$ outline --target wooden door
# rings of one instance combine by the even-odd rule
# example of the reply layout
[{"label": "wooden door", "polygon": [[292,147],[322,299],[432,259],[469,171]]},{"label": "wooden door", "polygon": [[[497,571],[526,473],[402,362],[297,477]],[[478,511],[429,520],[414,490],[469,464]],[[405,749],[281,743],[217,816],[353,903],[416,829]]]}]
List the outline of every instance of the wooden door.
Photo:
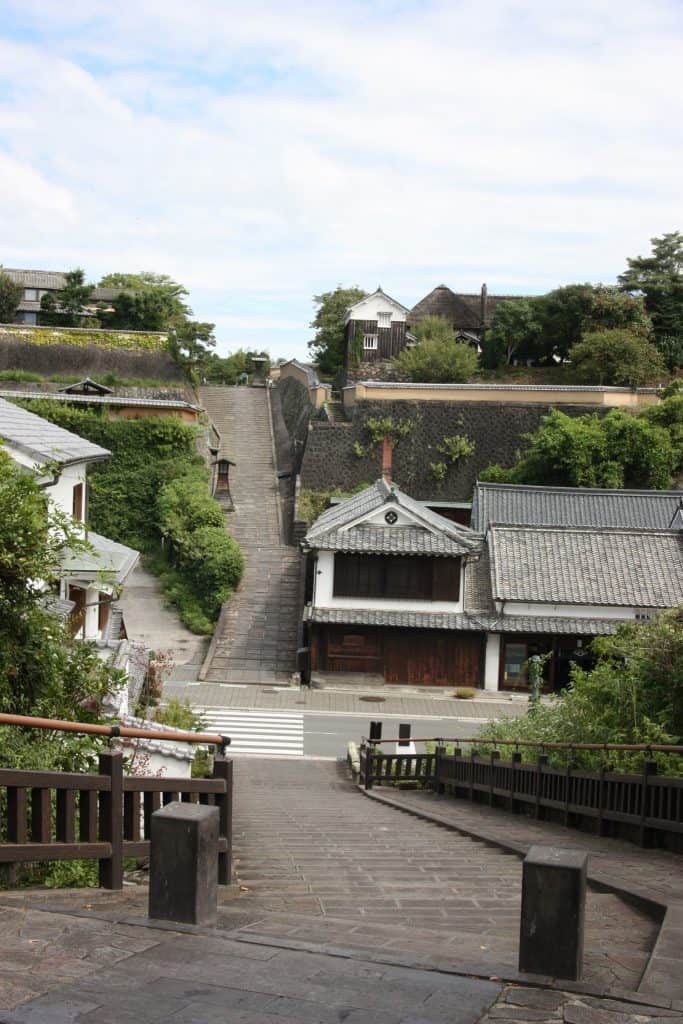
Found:
[{"label": "wooden door", "polygon": [[321,652],[321,659],[326,670],[334,672],[382,673],[383,661],[382,639],[380,630],[349,626],[347,627],[329,627],[325,636],[324,648]]},{"label": "wooden door", "polygon": [[85,621],[86,605],[86,591],[82,588],[73,585],[69,585],[68,592],[68,599],[74,602],[75,606],[70,615],[70,625],[71,635],[75,636],[83,629]]},{"label": "wooden door", "polygon": [[409,683],[413,685],[438,686],[482,686],[482,667],[483,635],[475,633],[418,630],[406,631],[391,630],[386,632],[384,664],[387,683]]}]

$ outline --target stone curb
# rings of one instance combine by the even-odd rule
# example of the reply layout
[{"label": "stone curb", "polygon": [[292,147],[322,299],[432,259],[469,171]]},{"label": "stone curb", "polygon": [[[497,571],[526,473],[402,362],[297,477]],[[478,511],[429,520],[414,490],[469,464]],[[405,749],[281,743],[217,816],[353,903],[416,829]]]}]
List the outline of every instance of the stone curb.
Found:
[{"label": "stone curb", "polygon": [[[683,902],[677,901],[668,902],[661,894],[623,882],[615,882],[603,873],[591,871],[589,858],[588,882],[598,891],[609,892],[621,897],[659,919],[661,927],[637,991],[614,989],[600,991],[581,983],[553,982],[550,987],[596,995],[608,995],[628,1001],[635,995],[652,1000],[661,998],[660,992],[672,989],[669,1003],[661,1005],[676,1009],[683,1008]],[[510,852],[521,858],[526,856],[528,846],[509,840],[504,840],[485,831],[456,825],[434,812],[412,808],[372,790],[367,791],[359,783],[357,787],[364,796],[413,816]],[[653,1001],[650,1005],[660,1005]]]}]

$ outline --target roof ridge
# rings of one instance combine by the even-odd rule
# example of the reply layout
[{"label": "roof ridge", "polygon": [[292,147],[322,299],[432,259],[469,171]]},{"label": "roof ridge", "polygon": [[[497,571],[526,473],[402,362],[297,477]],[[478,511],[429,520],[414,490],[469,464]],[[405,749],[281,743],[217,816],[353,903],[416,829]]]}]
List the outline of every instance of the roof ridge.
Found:
[{"label": "roof ridge", "polygon": [[583,494],[627,495],[656,497],[657,496],[669,496],[680,495],[683,499],[683,489],[676,489],[664,490],[631,488],[627,489],[586,487],[555,485],[539,485],[477,480],[475,487],[490,490],[497,489],[515,491],[534,491],[548,493],[552,492]]}]

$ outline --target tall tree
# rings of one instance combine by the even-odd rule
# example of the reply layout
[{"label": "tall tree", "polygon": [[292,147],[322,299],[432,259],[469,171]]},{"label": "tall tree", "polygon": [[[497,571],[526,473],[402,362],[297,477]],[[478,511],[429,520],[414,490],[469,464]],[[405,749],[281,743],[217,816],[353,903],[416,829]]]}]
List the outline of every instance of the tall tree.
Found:
[{"label": "tall tree", "polygon": [[84,307],[88,304],[92,294],[93,286],[85,282],[85,271],[79,267],[66,273],[64,288],[54,294],[48,291],[41,299],[40,323],[45,324],[51,324],[69,327],[76,327],[81,326],[83,321]]},{"label": "tall tree", "polygon": [[646,308],[651,316],[658,346],[667,359],[672,370],[683,362],[683,235],[678,231],[651,238],[652,252],[650,256],[627,259],[628,268],[618,279],[621,290],[644,296]]},{"label": "tall tree", "polygon": [[652,328],[641,298],[625,294],[615,287],[585,283],[563,286],[535,300],[536,314],[541,326],[541,332],[537,354],[539,358],[565,360],[572,345],[576,344],[586,332],[602,329],[626,328],[642,336],[647,336]]},{"label": "tall tree", "polygon": [[333,291],[314,296],[314,302],[318,309],[310,326],[316,329],[315,338],[308,343],[313,359],[321,373],[333,376],[341,371],[344,361],[344,321],[348,307],[360,301],[368,294],[358,286],[344,288],[340,285]]},{"label": "tall tree", "polygon": [[522,300],[501,303],[497,306],[490,329],[486,331],[482,347],[482,361],[486,367],[495,368],[502,363],[510,365],[514,358],[537,358],[542,329],[538,314],[538,303],[533,300]]},{"label": "tall tree", "polygon": [[184,300],[188,293],[184,286],[167,275],[148,272],[133,274],[115,272],[104,276],[99,282],[100,286],[121,289],[111,302],[114,312],[103,316],[107,326],[116,329],[163,331],[183,326],[193,313]]},{"label": "tall tree", "polygon": [[6,272],[0,268],[0,323],[11,323],[13,320],[22,297],[23,291],[22,286],[14,282]]},{"label": "tall tree", "polygon": [[630,330],[613,328],[589,331],[568,351],[572,370],[581,382],[594,385],[636,387],[655,381],[665,370],[662,358],[652,343]]}]

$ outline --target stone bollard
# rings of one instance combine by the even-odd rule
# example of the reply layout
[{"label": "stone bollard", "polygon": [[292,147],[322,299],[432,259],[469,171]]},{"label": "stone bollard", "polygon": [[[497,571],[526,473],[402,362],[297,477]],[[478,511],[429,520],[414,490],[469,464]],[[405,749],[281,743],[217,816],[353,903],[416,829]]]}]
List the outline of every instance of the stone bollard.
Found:
[{"label": "stone bollard", "polygon": [[218,807],[181,802],[172,802],[152,814],[149,883],[149,917],[197,925],[208,925],[215,923],[217,900],[219,816]]},{"label": "stone bollard", "polygon": [[523,864],[522,901],[519,958],[519,970],[569,980],[580,980],[582,971],[587,862],[587,855],[581,851],[542,846],[531,846]]}]

